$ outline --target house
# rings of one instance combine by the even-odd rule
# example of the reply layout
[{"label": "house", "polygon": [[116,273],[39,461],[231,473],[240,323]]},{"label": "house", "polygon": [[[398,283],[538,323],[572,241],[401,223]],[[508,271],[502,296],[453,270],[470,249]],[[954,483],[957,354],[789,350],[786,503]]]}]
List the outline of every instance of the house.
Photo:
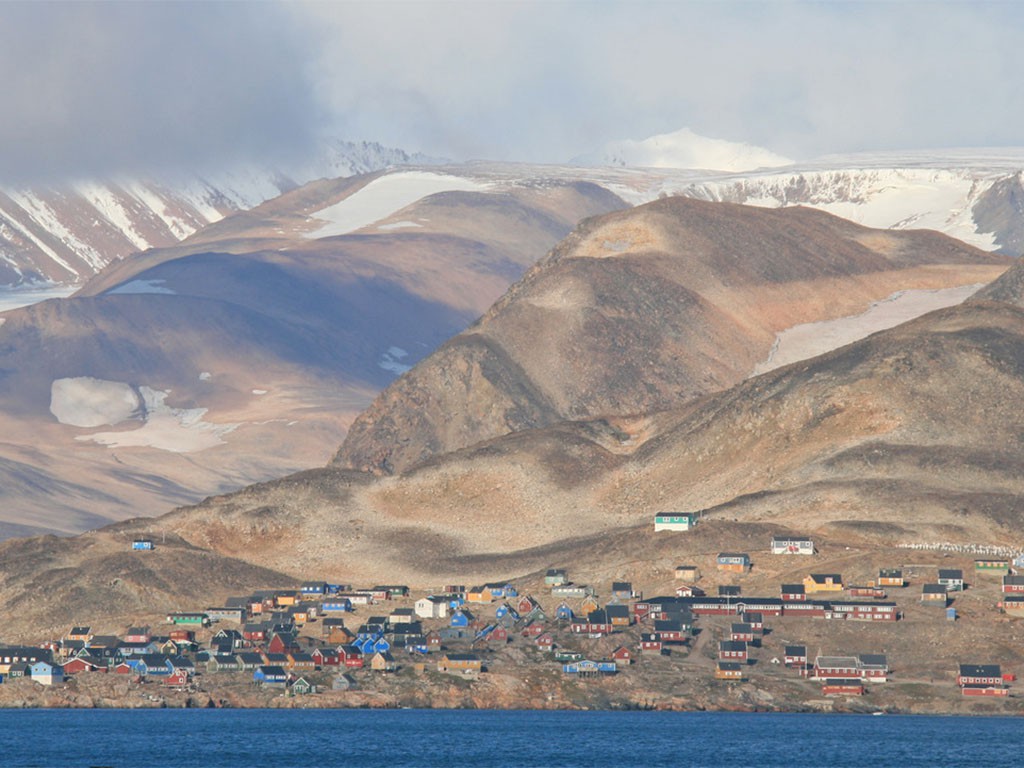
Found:
[{"label": "house", "polygon": [[859,680],[861,676],[857,657],[818,656],[815,660],[812,672],[812,677],[819,680],[834,679],[844,679]]},{"label": "house", "polygon": [[681,643],[686,641],[688,637],[688,629],[680,619],[665,619],[654,621],[654,633],[662,643]]},{"label": "house", "polygon": [[748,659],[748,650],[747,643],[740,641],[730,641],[719,641],[719,647],[718,658],[721,660],[727,660],[741,662],[745,663]]},{"label": "house", "polygon": [[300,677],[291,684],[289,691],[293,695],[305,695],[314,694],[318,691],[316,685],[308,681],[304,677]]},{"label": "house", "polygon": [[64,675],[72,675],[86,672],[107,671],[107,666],[102,660],[88,657],[78,656],[66,662],[63,666]]},{"label": "house", "polygon": [[657,633],[641,633],[640,649],[644,652],[654,652],[660,654],[663,650],[663,643]]},{"label": "house", "polygon": [[150,630],[149,626],[141,626],[137,627],[130,627],[125,633],[122,638],[123,642],[128,643],[140,643],[142,644],[149,643],[151,639]]},{"label": "house", "polygon": [[875,599],[883,599],[887,596],[885,592],[881,587],[875,586],[850,586],[849,590],[851,597],[867,597]]},{"label": "house", "polygon": [[823,695],[829,696],[848,695],[863,695],[865,691],[863,683],[858,680],[840,678],[838,679],[825,679],[823,683],[822,690]]},{"label": "house", "polygon": [[781,585],[781,599],[784,601],[806,601],[807,597],[804,585],[802,584],[785,584]]},{"label": "house", "polygon": [[132,543],[132,551],[151,551],[155,549],[153,541],[148,538],[136,538]]},{"label": "house", "polygon": [[741,682],[743,679],[743,666],[738,662],[719,660],[716,667],[715,674],[715,679],[736,682]]},{"label": "house", "polygon": [[364,655],[360,649],[353,645],[343,645],[338,649],[341,660],[345,667],[350,669],[361,668],[364,666]]},{"label": "house", "polygon": [[35,682],[45,686],[64,683],[64,672],[62,667],[51,663],[47,661],[40,660],[29,665],[29,671],[28,676]]},{"label": "house", "polygon": [[310,654],[316,667],[321,668],[328,666],[339,666],[341,663],[341,657],[336,648],[317,648]]},{"label": "house", "polygon": [[627,582],[613,582],[611,588],[611,595],[614,600],[628,600],[633,597],[633,592],[631,583]]},{"label": "house", "polygon": [[537,649],[543,652],[549,652],[553,650],[554,646],[554,641],[553,636],[549,633],[544,633],[534,638],[534,644]]},{"label": "house", "polygon": [[330,613],[351,612],[353,609],[353,600],[349,597],[332,597],[322,601],[320,605],[320,609],[322,613]]},{"label": "house", "polygon": [[[241,671],[242,667],[237,656],[230,654],[225,655],[219,655],[211,656],[207,663],[207,671],[212,673]],[[259,664],[250,667],[254,669]],[[253,657],[257,654],[249,654]]]},{"label": "house", "polygon": [[325,582],[315,581],[305,582],[300,586],[301,600],[317,600],[322,598],[328,594],[328,587]]},{"label": "house", "polygon": [[564,585],[568,583],[567,572],[565,569],[553,569],[547,569],[544,580],[545,585],[549,587]]},{"label": "house", "polygon": [[39,661],[52,662],[52,652],[39,648],[19,646],[2,646],[0,650],[0,674],[6,674],[12,665],[19,664],[30,664]]},{"label": "house", "polygon": [[378,672],[393,672],[397,670],[397,664],[389,652],[385,651],[378,651],[373,654],[370,663],[370,670]]},{"label": "house", "polygon": [[771,553],[774,555],[813,555],[815,552],[813,540],[806,536],[773,536],[771,540]]},{"label": "house", "polygon": [[941,584],[923,584],[920,603],[924,605],[937,605],[944,608],[947,604],[947,594],[946,587]]},{"label": "house", "polygon": [[628,605],[614,604],[608,604],[605,609],[606,614],[613,627],[629,627],[632,623],[632,619]]},{"label": "house", "polygon": [[585,616],[592,612],[600,609],[600,605],[593,596],[588,596],[580,603],[580,613]]},{"label": "house", "polygon": [[696,525],[699,515],[694,512],[686,512],[682,513],[674,512],[672,513],[659,513],[655,515],[654,522],[654,528],[655,532],[664,531],[688,531]]},{"label": "house", "polygon": [[246,608],[242,607],[222,606],[224,607],[208,607],[205,611],[211,622],[228,621],[241,624],[245,621],[248,616],[248,612]]},{"label": "house", "polygon": [[[732,623],[730,632],[729,639],[733,641],[742,641],[749,644],[753,644],[755,640],[755,631],[749,623]],[[760,638],[760,633],[756,633],[756,637]]]},{"label": "house", "polygon": [[408,624],[414,622],[415,618],[414,610],[411,608],[397,608],[392,611],[388,618],[389,623],[393,628],[399,624]]},{"label": "house", "polygon": [[143,677],[151,676],[156,677],[165,677],[173,673],[174,667],[170,659],[167,655],[158,653],[148,653],[140,656],[136,659],[127,661],[133,665],[135,673]]},{"label": "house", "polygon": [[888,666],[886,654],[859,654],[857,658],[858,664],[858,668],[861,674],[861,678],[873,682],[885,682],[890,671]]},{"label": "house", "polygon": [[451,615],[449,625],[453,627],[463,628],[468,627],[473,618],[471,613],[467,610],[463,609],[456,609]]},{"label": "house", "polygon": [[675,568],[674,575],[676,580],[680,580],[692,583],[696,582],[700,580],[700,571],[698,567],[694,565],[680,565]]},{"label": "house", "polygon": [[182,688],[188,685],[190,677],[190,675],[188,671],[184,669],[176,669],[171,674],[164,678],[163,683],[165,686],[177,688]]},{"label": "house", "polygon": [[603,636],[609,634],[613,631],[613,626],[605,610],[596,610],[589,613],[585,619],[579,618],[575,618],[570,626],[570,630],[575,634],[585,634],[589,637],[594,638]]},{"label": "house", "polygon": [[514,610],[521,615],[525,615],[540,608],[539,603],[530,595],[518,596],[518,599],[514,601]]},{"label": "house", "polygon": [[357,689],[358,685],[354,678],[347,674],[342,674],[335,677],[332,682],[332,690],[339,691],[347,691]]},{"label": "house", "polygon": [[1004,681],[1000,665],[996,664],[981,665],[973,664],[959,664],[956,684],[961,687],[970,685],[1003,686]]},{"label": "house", "polygon": [[937,582],[946,587],[947,592],[960,591],[964,590],[964,584],[963,573],[961,569],[939,569]]},{"label": "house", "polygon": [[786,667],[798,667],[802,668],[806,666],[807,662],[807,653],[806,646],[802,645],[786,645],[784,651],[784,663]]},{"label": "house", "polygon": [[256,668],[253,675],[253,680],[256,685],[272,687],[286,687],[288,679],[288,674],[282,667],[273,665],[263,665]]},{"label": "house", "polygon": [[238,667],[240,671],[245,671],[254,670],[264,663],[261,654],[249,652],[241,652],[235,655],[238,663]]},{"label": "house", "polygon": [[1020,617],[1024,617],[1024,594],[1018,594],[1016,595],[1005,595],[1001,602],[1000,606],[1004,612],[1008,615]]},{"label": "house", "polygon": [[803,579],[803,583],[806,594],[834,592],[842,591],[844,587],[842,576],[839,574],[811,574]]},{"label": "house", "polygon": [[564,601],[560,603],[555,613],[556,620],[561,621],[572,621],[574,614],[570,606]]},{"label": "house", "polygon": [[552,586],[551,592],[552,596],[558,598],[572,598],[581,599],[595,594],[595,590],[591,587],[587,585],[567,584]]},{"label": "house", "polygon": [[904,587],[905,585],[902,569],[886,569],[884,568],[879,570],[878,577],[876,582],[877,586],[882,587],[890,586],[899,587]]},{"label": "house", "polygon": [[632,663],[632,652],[624,646],[620,646],[611,653],[611,659],[615,661],[618,664],[622,664],[627,666]]},{"label": "house", "polygon": [[485,585],[480,586],[475,586],[470,588],[466,595],[467,602],[476,603],[489,603],[494,600],[494,596],[491,587]]},{"label": "house", "polygon": [[763,614],[759,612],[744,612],[739,617],[742,622],[748,624],[753,629],[756,634],[763,634],[765,628]]},{"label": "house", "polygon": [[72,628],[64,639],[68,641],[74,641],[88,643],[92,638],[91,627],[87,626],[77,626]]},{"label": "house", "polygon": [[456,654],[448,653],[443,655],[436,665],[439,672],[466,676],[472,676],[480,674],[483,670],[483,664],[482,660],[478,655],[470,653],[466,654]]},{"label": "house", "polygon": [[570,662],[563,665],[563,673],[568,674],[574,674],[580,677],[592,677],[601,674],[615,674],[617,671],[617,666],[615,662],[610,660],[606,661],[596,661],[581,659],[581,660]]},{"label": "house", "polygon": [[285,654],[287,659],[286,668],[290,671],[314,671],[317,665],[314,657],[310,654],[302,652],[290,652]]},{"label": "house", "polygon": [[978,559],[974,561],[974,567],[975,573],[982,574],[987,574],[1008,575],[1010,572],[1010,564],[1008,560],[1002,559]]},{"label": "house", "polygon": [[741,587],[738,585],[719,585],[717,591],[719,597],[739,597],[741,594]]},{"label": "house", "polygon": [[1019,593],[1024,593],[1024,575],[1005,575],[1002,580],[1002,593],[1006,594]]},{"label": "house", "polygon": [[724,552],[718,554],[716,560],[717,570],[727,572],[745,573],[751,568],[751,563],[749,555],[745,553],[732,553]]}]

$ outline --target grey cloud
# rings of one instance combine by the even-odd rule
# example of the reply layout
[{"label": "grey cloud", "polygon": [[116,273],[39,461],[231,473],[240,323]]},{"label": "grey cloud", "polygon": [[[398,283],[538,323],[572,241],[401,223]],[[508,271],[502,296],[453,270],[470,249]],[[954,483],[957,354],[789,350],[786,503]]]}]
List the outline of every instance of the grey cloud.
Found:
[{"label": "grey cloud", "polygon": [[314,133],[318,106],[312,87],[305,43],[284,7],[265,3],[66,3],[0,3],[0,183],[86,177],[95,174],[218,167],[236,161],[304,152]]}]

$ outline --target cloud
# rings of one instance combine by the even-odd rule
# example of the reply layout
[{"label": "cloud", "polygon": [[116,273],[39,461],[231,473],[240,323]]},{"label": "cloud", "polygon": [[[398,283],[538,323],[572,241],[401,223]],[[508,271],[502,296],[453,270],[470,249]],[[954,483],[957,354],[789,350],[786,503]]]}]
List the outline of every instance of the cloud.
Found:
[{"label": "cloud", "polygon": [[69,2],[65,3],[0,3],[0,179],[7,183],[138,171],[164,171],[185,166],[210,168],[237,160],[304,152],[314,132],[319,109],[307,67],[306,45],[286,8],[271,4]]},{"label": "cloud", "polygon": [[609,140],[646,137],[687,127],[706,136],[756,144],[798,159],[843,151],[1019,144],[1024,110],[1018,51],[1024,4],[936,2],[875,3],[749,2],[689,3],[596,0],[585,2],[365,2],[157,3],[0,3],[0,181],[168,168],[201,169],[238,160],[262,163],[301,154],[322,134],[381,143],[440,156],[556,162],[596,149]]},{"label": "cloud", "polygon": [[618,138],[642,138],[687,126],[709,136],[756,143],[795,157],[849,150],[1017,143],[1024,110],[1018,67],[1019,34],[1024,24],[1024,10],[1014,3],[672,3],[638,2],[293,4],[292,11],[313,20],[334,44],[317,46],[321,97],[327,109],[352,131],[439,154],[558,161]]}]

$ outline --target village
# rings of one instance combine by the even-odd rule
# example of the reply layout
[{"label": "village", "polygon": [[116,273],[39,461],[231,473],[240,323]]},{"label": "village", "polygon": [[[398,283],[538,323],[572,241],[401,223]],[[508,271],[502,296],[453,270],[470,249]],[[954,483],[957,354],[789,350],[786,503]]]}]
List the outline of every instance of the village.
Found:
[{"label": "village", "polygon": [[[420,593],[398,584],[359,587],[325,580],[230,597],[221,604],[168,613],[164,622],[127,627],[118,634],[95,634],[90,626],[69,626],[63,636],[33,646],[0,644],[0,684],[59,688],[90,675],[114,675],[145,691],[208,692],[227,682],[289,699],[330,694],[334,706],[346,706],[345,693],[396,687],[395,681],[427,679],[470,687],[496,673],[526,679],[537,669],[550,675],[542,685],[603,685],[611,691],[633,676],[649,687],[701,684],[709,692],[784,682],[791,700],[871,700],[870,708],[886,709],[885,690],[893,680],[928,686],[965,698],[1009,701],[1015,677],[1003,658],[966,656],[925,680],[913,671],[895,637],[906,618],[940,632],[959,621],[957,601],[968,592],[991,595],[993,610],[1005,621],[1024,614],[1024,558],[977,557],[966,567],[879,567],[851,578],[815,567],[817,543],[807,536],[773,535],[759,552],[721,551],[701,565],[682,562],[673,568],[671,593],[647,597],[628,580],[589,585],[575,582],[566,568],[553,567],[533,578],[470,585],[454,583]],[[786,562],[787,573],[804,572],[804,576],[749,595],[745,583],[761,562]],[[656,515],[654,531],[686,532],[698,524],[699,516],[691,512]],[[130,543],[134,555],[145,557],[157,547],[152,539],[139,538]],[[549,695],[533,707],[566,702]]]}]

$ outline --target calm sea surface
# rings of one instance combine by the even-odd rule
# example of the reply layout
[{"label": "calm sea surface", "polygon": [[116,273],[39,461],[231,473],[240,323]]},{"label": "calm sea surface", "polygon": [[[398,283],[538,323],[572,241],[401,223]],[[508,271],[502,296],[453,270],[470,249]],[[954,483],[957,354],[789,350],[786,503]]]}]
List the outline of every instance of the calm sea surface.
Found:
[{"label": "calm sea surface", "polygon": [[263,766],[278,768],[338,765],[359,767],[443,766],[447,768],[514,766],[662,767],[725,766],[800,768],[826,766],[1012,766],[1024,764],[1024,720],[1011,718],[705,713],[365,710],[0,710],[0,766],[105,766],[135,768],[146,766]]}]

